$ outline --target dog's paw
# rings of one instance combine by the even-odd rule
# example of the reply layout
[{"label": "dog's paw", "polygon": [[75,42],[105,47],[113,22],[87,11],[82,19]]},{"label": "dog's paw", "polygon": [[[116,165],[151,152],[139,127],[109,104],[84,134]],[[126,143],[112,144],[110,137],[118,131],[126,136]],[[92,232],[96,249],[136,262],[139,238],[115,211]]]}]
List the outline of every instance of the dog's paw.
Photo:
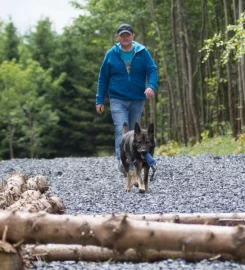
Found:
[{"label": "dog's paw", "polygon": [[145,189],[143,188],[139,188],[139,193],[145,193]]},{"label": "dog's paw", "polygon": [[135,181],[134,184],[135,187],[138,187],[139,186],[138,182]]},{"label": "dog's paw", "polygon": [[126,192],[130,192],[131,189],[130,188],[126,188]]}]

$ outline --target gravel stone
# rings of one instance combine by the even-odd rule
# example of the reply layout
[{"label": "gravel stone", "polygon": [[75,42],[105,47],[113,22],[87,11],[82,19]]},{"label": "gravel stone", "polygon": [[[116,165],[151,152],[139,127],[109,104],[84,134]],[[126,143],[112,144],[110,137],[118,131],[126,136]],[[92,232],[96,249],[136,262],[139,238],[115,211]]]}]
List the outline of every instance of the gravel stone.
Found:
[{"label": "gravel stone", "polygon": [[[245,154],[239,154],[221,156],[206,155],[194,156],[167,157],[165,156],[157,157],[157,173],[154,181],[149,183],[149,191],[144,194],[139,193],[137,188],[133,187],[130,193],[125,193],[125,180],[118,170],[116,157],[88,158],[77,158],[33,159],[21,159],[5,160],[0,162],[0,179],[4,180],[12,173],[17,171],[29,177],[35,175],[40,174],[46,177],[50,186],[50,193],[63,199],[66,209],[66,214],[89,214],[120,213],[124,212],[132,214],[182,213],[220,213],[245,212]],[[230,261],[223,262],[215,260],[211,261],[205,260],[195,263],[191,263],[180,259],[174,260],[169,259],[153,263],[124,263],[106,262],[102,263],[94,262],[52,262],[48,263],[42,262],[36,262],[31,269],[62,269],[66,270],[87,269],[125,270],[140,269],[146,270],[159,269],[195,269],[202,270],[245,269],[245,265]]]}]

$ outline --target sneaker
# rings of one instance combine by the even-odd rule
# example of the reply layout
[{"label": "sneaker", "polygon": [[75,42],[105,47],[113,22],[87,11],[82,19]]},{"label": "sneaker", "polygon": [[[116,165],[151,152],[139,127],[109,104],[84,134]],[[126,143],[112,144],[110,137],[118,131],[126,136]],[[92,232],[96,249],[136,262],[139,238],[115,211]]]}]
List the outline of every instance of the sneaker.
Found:
[{"label": "sneaker", "polygon": [[120,162],[118,162],[118,166],[119,172],[121,172],[124,176],[125,178],[127,176],[126,172],[125,172],[123,164]]}]

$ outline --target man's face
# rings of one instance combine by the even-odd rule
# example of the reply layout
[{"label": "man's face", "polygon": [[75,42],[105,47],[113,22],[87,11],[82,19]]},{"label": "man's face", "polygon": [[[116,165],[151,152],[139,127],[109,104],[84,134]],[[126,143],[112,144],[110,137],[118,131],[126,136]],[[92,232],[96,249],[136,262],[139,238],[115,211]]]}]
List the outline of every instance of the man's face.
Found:
[{"label": "man's face", "polygon": [[120,35],[117,34],[116,36],[121,45],[126,46],[131,45],[132,43],[133,38],[134,40],[134,33],[130,34],[126,32],[124,33],[123,33]]}]

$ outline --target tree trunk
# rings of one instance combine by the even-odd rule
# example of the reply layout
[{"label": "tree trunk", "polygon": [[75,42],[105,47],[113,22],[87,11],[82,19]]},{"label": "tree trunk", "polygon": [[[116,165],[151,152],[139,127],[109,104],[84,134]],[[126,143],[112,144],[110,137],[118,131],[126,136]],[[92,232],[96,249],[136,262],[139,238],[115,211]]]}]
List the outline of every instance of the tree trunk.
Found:
[{"label": "tree trunk", "polygon": [[174,56],[175,64],[176,82],[177,94],[179,102],[178,122],[180,126],[181,140],[182,143],[183,141],[185,145],[187,145],[187,141],[186,124],[186,116],[185,112],[184,107],[183,90],[180,85],[181,78],[180,77],[180,71],[178,59],[177,48],[176,26],[175,19],[176,21],[176,16],[175,12],[176,6],[175,0],[172,0],[171,15],[172,24],[173,42]]},{"label": "tree trunk", "polygon": [[10,125],[8,127],[9,144],[10,159],[14,159],[14,141],[15,127],[14,127]]},{"label": "tree trunk", "polygon": [[194,91],[193,72],[192,67],[192,63],[191,50],[192,50],[190,41],[189,40],[189,34],[188,32],[186,20],[184,19],[186,16],[185,12],[185,8],[181,5],[183,5],[183,2],[180,6],[184,16],[181,16],[182,22],[183,24],[184,36],[186,47],[186,52],[185,50],[186,55],[188,71],[188,83],[189,97],[191,110],[192,120],[194,124],[195,136],[197,142],[201,141],[200,140],[200,125],[198,116],[197,105],[196,95]]},{"label": "tree trunk", "polygon": [[192,118],[191,111],[190,98],[189,93],[190,95],[189,87],[188,62],[186,56],[186,43],[184,31],[183,21],[182,17],[183,17],[182,11],[183,12],[181,0],[177,0],[177,11],[178,17],[179,37],[180,48],[181,62],[182,78],[183,92],[184,106],[186,118],[186,123],[188,140],[190,141],[195,135]]},{"label": "tree trunk", "polygon": [[[164,113],[164,106],[162,102],[160,102],[160,117],[159,115],[160,121],[160,144],[161,146],[164,142],[165,144],[164,133],[165,122]],[[164,88],[162,83],[161,82],[159,86],[160,90],[160,100],[162,101],[164,94],[164,90],[163,90]]]},{"label": "tree trunk", "polygon": [[[200,117],[201,125],[205,126],[204,125],[206,120],[205,113],[205,107],[204,82],[203,66],[201,64],[199,69],[200,73],[200,108]],[[204,44],[205,34],[206,16],[205,15],[207,11],[206,10],[206,0],[202,0],[202,17],[201,36],[201,41],[200,39],[201,44],[201,48],[203,48]],[[201,52],[199,55],[201,59]]]},{"label": "tree trunk", "polygon": [[[233,139],[234,138],[235,138],[237,134],[236,124],[235,115],[235,111],[234,107],[235,105],[232,90],[232,84],[231,67],[231,63],[229,59],[226,65],[227,75],[228,85],[228,89],[229,107],[229,113],[231,126]],[[226,28],[229,24],[228,15],[228,11],[227,0],[223,0],[224,6],[224,12],[225,16]],[[228,32],[226,32],[226,42],[229,39]],[[230,59],[230,55],[229,58]]]},{"label": "tree trunk", "polygon": [[153,123],[154,123],[155,130],[155,134],[157,134],[157,129],[156,114],[156,96],[155,96],[151,98],[150,101],[150,124]]},{"label": "tree trunk", "polygon": [[[238,70],[239,74],[238,79],[239,83],[240,101],[240,110],[241,128],[242,132],[244,132],[244,126],[245,124],[244,115],[245,91],[245,55],[243,55],[240,62],[238,64]],[[244,13],[244,0],[239,0],[238,8],[239,16],[240,16],[243,11]],[[235,10],[235,7],[234,8]]]}]

